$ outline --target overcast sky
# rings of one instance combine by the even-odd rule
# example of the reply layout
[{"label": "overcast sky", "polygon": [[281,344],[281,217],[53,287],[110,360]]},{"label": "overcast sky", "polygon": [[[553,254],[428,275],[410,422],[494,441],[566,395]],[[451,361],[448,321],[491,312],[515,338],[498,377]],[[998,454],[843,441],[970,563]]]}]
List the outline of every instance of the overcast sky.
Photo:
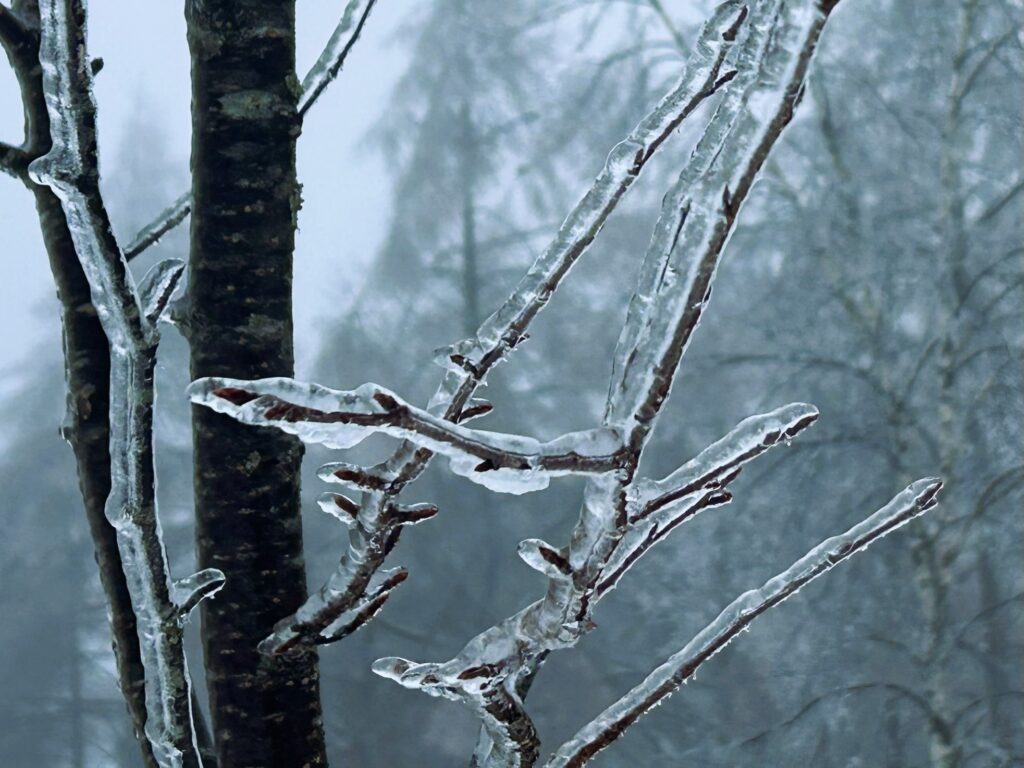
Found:
[{"label": "overcast sky", "polygon": [[[374,254],[389,217],[389,183],[383,159],[365,140],[403,66],[404,56],[393,42],[396,25],[409,7],[405,2],[381,2],[340,77],[321,98],[308,117],[298,146],[299,176],[304,188],[295,266],[296,331],[299,372],[315,351],[313,327],[326,316],[336,316],[344,307],[364,266]],[[187,170],[190,139],[189,58],[181,3],[115,1],[90,4],[90,53],[105,60],[96,85],[100,127],[101,167],[109,167],[125,136],[130,110],[144,104],[157,111],[156,122],[164,128],[172,161]],[[14,179],[0,174],[0,224],[4,233],[0,248],[5,269],[0,284],[0,368],[8,385],[0,385],[0,396],[8,390],[20,362],[58,341],[57,305],[30,195]],[[298,16],[298,68],[301,78],[328,38],[345,4],[344,0],[302,0]],[[0,70],[0,139],[19,144],[22,131],[20,103],[14,78],[4,62]]]}]

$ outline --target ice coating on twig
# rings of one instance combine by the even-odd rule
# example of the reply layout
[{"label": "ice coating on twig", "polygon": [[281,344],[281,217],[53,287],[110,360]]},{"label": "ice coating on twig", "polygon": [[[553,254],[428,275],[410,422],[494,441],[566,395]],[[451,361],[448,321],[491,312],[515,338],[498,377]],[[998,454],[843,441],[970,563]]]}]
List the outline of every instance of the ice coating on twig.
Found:
[{"label": "ice coating on twig", "polygon": [[366,590],[363,599],[353,607],[340,615],[320,633],[317,639],[318,644],[335,642],[353,633],[364,626],[378,613],[389,598],[393,590],[407,579],[408,573],[403,567],[377,571]]},{"label": "ice coating on twig", "polygon": [[527,539],[520,543],[517,550],[521,559],[532,568],[553,579],[566,578],[572,573],[564,553],[551,545],[539,539]]},{"label": "ice coating on twig", "polygon": [[151,324],[155,324],[160,318],[168,304],[187,265],[183,261],[176,259],[166,259],[155,264],[146,274],[140,282],[138,289],[144,318]]},{"label": "ice coating on twig", "polygon": [[[605,423],[626,433],[632,456],[622,472],[594,476],[588,481],[583,503],[567,552],[533,541],[522,548],[526,561],[550,574],[546,597],[474,638],[455,658],[442,664],[412,665],[398,660],[381,666],[405,686],[459,698],[497,703],[492,697],[516,691],[519,681],[530,679],[547,653],[574,645],[592,626],[592,608],[636,558],[676,525],[703,509],[725,503],[732,497],[722,488],[736,476],[739,465],[813,422],[817,412],[801,403],[744,422],[725,438],[661,482],[633,482],[635,468],[668,395],[681,358],[707,300],[718,259],[758,170],[791,118],[824,20],[814,0],[796,3],[761,0],[753,4],[748,23],[740,28],[731,64],[738,71],[675,187],[668,195],[648,252],[617,354]],[[474,357],[473,342],[464,342],[448,350],[448,376],[471,382],[487,359]],[[479,765],[503,765],[489,755],[509,750],[489,735],[481,740],[475,759]],[[507,710],[506,732],[528,731],[528,718],[519,706]],[[566,559],[568,575],[542,557],[544,553]]]},{"label": "ice coating on twig", "polygon": [[214,568],[207,568],[182,579],[174,580],[170,599],[178,606],[180,617],[184,620],[202,600],[212,597],[223,588],[226,580],[225,574],[221,570]]},{"label": "ice coating on twig", "polygon": [[[340,71],[348,54],[356,42],[377,0],[349,0],[335,29],[325,48],[303,80],[297,107],[298,113],[302,118]],[[191,191],[185,191],[152,221],[141,229],[124,250],[126,259],[132,260],[160,240],[163,236],[183,222],[191,211]],[[346,36],[358,14],[358,23],[350,36]]]},{"label": "ice coating on twig", "polygon": [[302,90],[298,105],[299,116],[304,116],[331,82],[340,72],[349,53],[356,42],[377,0],[349,0],[337,25],[321,54],[303,79]]},{"label": "ice coating on twig", "polygon": [[699,632],[686,646],[649,674],[647,678],[596,717],[560,748],[546,764],[547,768],[575,768],[583,765],[599,751],[618,738],[627,727],[674,692],[695,673],[702,664],[724,647],[757,617],[794,594],[811,581],[827,572],[841,562],[934,506],[942,483],[936,479],[923,479],[912,484],[873,514],[845,532],[822,542],[788,568],[757,589],[744,593],[723,610],[716,619]]},{"label": "ice coating on twig", "polygon": [[[39,54],[52,141],[51,151],[31,164],[28,172],[37,183],[49,186],[61,201],[74,247],[90,286],[92,301],[110,345],[110,428],[111,486],[105,514],[115,530],[126,583],[137,622],[141,657],[145,675],[146,735],[157,763],[168,768],[201,766],[192,719],[190,688],[180,629],[181,608],[215,591],[215,574],[207,572],[175,585],[171,583],[156,508],[153,459],[153,377],[158,336],[156,320],[181,270],[171,262],[158,266],[145,283],[147,303],[143,306],[124,257],[116,244],[100,192],[96,134],[96,107],[92,90],[92,68],[86,51],[85,10],[82,0],[45,0],[39,4],[41,41]],[[186,590],[183,606],[171,599]]]},{"label": "ice coating on twig", "polygon": [[324,512],[334,517],[347,527],[355,526],[360,508],[359,504],[353,501],[343,494],[331,492],[325,492],[318,497],[317,503]]},{"label": "ice coating on twig", "polygon": [[770,150],[793,115],[825,18],[816,2],[757,3],[737,48],[737,78],[723,98],[679,179],[666,196],[641,271],[638,288],[633,296],[616,352],[606,419],[611,423],[621,423],[646,429],[670,390],[674,373],[700,320],[721,255],[742,205]]},{"label": "ice coating on twig", "polygon": [[395,480],[395,476],[387,471],[386,467],[381,466],[368,468],[344,462],[332,462],[322,465],[317,472],[318,478],[325,482],[332,483],[338,483],[357,490],[387,490]]},{"label": "ice coating on twig", "polygon": [[553,476],[614,472],[620,466],[624,447],[616,431],[605,428],[567,434],[546,443],[529,437],[469,429],[411,405],[383,387],[370,383],[350,391],[339,391],[286,378],[273,378],[254,381],[211,378],[197,380],[188,388],[192,401],[251,425],[274,426],[309,443],[319,443],[331,448],[351,448],[376,431],[406,440],[448,457],[454,473],[495,491],[516,494],[545,488]]},{"label": "ice coating on twig", "polygon": [[730,0],[719,5],[711,19],[703,26],[680,79],[651,112],[608,155],[604,167],[588,190],[564,220],[553,240],[527,271],[504,304],[481,325],[474,338],[465,340],[439,351],[438,360],[448,372],[428,406],[434,412],[446,410],[465,388],[468,381],[477,380],[520,342],[527,326],[546,303],[568,271],[590,245],[621,198],[629,189],[653,154],[682,121],[730,78],[720,79],[724,60],[746,15],[746,6],[741,2]]},{"label": "ice coating on twig", "polygon": [[707,485],[727,471],[737,468],[783,440],[788,440],[815,422],[819,414],[815,406],[804,403],[793,403],[764,414],[753,415],[743,420],[725,436],[703,450],[695,457],[661,480],[655,481],[641,479],[634,484],[633,495],[636,511],[631,517],[637,519],[646,516],[656,509],[672,503],[675,497],[687,495]]},{"label": "ice coating on twig", "polygon": [[157,216],[153,221],[138,232],[135,237],[124,250],[125,256],[129,261],[156,243],[168,232],[180,224],[191,211],[191,192],[186,192],[181,195]]}]

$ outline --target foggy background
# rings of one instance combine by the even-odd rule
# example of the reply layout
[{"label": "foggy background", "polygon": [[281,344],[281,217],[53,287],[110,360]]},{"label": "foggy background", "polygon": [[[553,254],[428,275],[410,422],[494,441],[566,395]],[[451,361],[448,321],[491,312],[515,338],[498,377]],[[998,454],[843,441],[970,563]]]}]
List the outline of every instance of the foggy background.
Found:
[{"label": "foggy background", "polygon": [[[683,644],[737,594],[764,581],[819,541],[866,516],[914,478],[940,474],[947,482],[940,506],[761,619],[678,693],[595,761],[597,766],[931,766],[937,723],[960,752],[957,768],[1024,765],[1024,457],[1024,10],[1019,0],[844,0],[830,22],[803,104],[742,212],[709,306],[660,424],[645,473],[660,477],[749,415],[797,400],[817,404],[822,419],[791,445],[756,462],[734,485],[736,501],[691,523],[634,569],[597,613],[599,629],[546,663],[529,698],[545,751],[553,748]],[[494,309],[599,170],[607,153],[673,83],[708,2],[572,0],[382,0],[342,73],[307,117],[297,151],[303,195],[295,262],[297,377],[344,389],[373,380],[423,404],[442,374],[430,361],[435,348],[462,338]],[[64,406],[58,311],[30,195],[7,176],[0,178],[3,275],[0,285],[3,534],[0,556],[0,766],[138,766],[138,752],[115,681],[104,609],[69,450],[57,436]],[[400,688],[369,673],[371,660],[393,654],[423,661],[451,658],[470,637],[540,596],[544,581],[515,556],[520,539],[565,540],[577,513],[580,485],[567,479],[528,497],[495,496],[435,466],[415,485],[414,497],[440,506],[440,516],[408,533],[391,559],[412,574],[369,628],[321,652],[325,725],[333,766],[439,766],[466,764],[477,726],[463,708]],[[497,407],[481,426],[549,437],[595,424],[603,406],[613,347],[663,192],[686,158],[690,136],[683,134],[664,147],[531,332],[531,340],[493,373],[486,395]],[[122,243],[189,186],[189,60],[180,4],[111,2],[90,5],[90,51],[106,63],[97,80],[103,186]],[[157,418],[160,511],[174,574],[185,574],[193,561],[187,349],[169,326],[160,347]],[[324,488],[312,473],[337,453],[307,449],[303,492],[309,578],[314,588],[331,572],[345,534],[313,501]],[[306,71],[331,32],[344,3],[303,0],[298,10],[298,70]],[[13,75],[0,66],[0,138],[18,143],[22,119]],[[141,274],[158,258],[186,256],[187,232],[182,226],[132,266]],[[193,635],[189,659],[196,685],[202,688],[202,659]],[[359,462],[387,449],[383,440],[351,452]]]}]

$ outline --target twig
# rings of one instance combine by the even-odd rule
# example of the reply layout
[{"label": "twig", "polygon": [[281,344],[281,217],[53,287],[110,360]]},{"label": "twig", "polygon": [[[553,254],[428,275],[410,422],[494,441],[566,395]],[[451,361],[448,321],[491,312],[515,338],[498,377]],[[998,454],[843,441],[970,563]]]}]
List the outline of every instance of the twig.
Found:
[{"label": "twig", "polygon": [[[377,0],[349,0],[341,18],[324,49],[302,82],[302,94],[299,99],[298,110],[300,117],[304,117],[327,87],[339,74],[351,50],[357,42]],[[354,30],[345,40],[345,35],[351,29],[356,13],[360,14]]]},{"label": "twig", "polygon": [[377,431],[402,439],[450,458],[453,472],[496,491],[517,494],[546,488],[550,477],[607,473],[622,467],[626,448],[616,430],[602,429],[568,434],[545,443],[526,437],[473,430],[410,405],[395,394],[373,383],[351,391],[338,391],[285,378],[274,378],[251,381],[208,377],[193,382],[188,391],[192,401],[247,424],[276,427],[307,442],[322,444],[331,448],[350,448]]},{"label": "twig", "polygon": [[629,726],[677,690],[709,659],[743,631],[755,619],[846,559],[934,506],[942,482],[935,479],[923,479],[913,484],[872,515],[844,533],[825,540],[787,569],[764,584],[761,588],[744,593],[723,610],[719,616],[702,630],[681,650],[649,674],[646,679],[605,710],[558,749],[545,768],[577,768],[587,763],[593,756],[619,738]]}]

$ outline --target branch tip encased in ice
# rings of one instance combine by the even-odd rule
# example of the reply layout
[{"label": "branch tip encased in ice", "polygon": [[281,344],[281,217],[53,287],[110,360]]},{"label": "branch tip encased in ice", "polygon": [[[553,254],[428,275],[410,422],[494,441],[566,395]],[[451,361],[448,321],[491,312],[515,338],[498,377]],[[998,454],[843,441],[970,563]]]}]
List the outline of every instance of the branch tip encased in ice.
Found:
[{"label": "branch tip encased in ice", "polygon": [[570,740],[561,746],[547,764],[547,768],[578,768],[621,736],[626,729],[692,677],[700,666],[723,648],[761,614],[782,602],[804,586],[852,555],[935,506],[942,482],[934,477],[914,482],[875,513],[840,535],[825,540],[788,568],[758,589],[747,592],[736,599],[682,649],[649,674],[647,678],[585,726]]},{"label": "branch tip encased in ice", "polygon": [[473,430],[416,407],[376,384],[365,384],[352,391],[338,391],[281,377],[252,381],[212,378],[195,381],[188,390],[191,400],[244,423],[276,427],[307,442],[338,448],[351,448],[375,432],[389,434],[448,457],[454,473],[499,492],[518,494],[545,488],[552,476],[610,473],[621,467],[626,451],[616,431],[605,428],[564,435],[546,443],[528,437]]}]

